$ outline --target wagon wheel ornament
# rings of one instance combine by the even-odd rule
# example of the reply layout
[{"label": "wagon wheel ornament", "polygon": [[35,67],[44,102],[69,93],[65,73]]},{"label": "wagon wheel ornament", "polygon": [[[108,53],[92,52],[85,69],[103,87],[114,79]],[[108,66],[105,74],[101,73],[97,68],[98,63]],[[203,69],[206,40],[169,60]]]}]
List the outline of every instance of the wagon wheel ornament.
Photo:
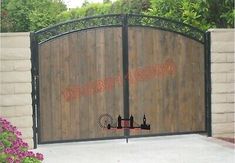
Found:
[{"label": "wagon wheel ornament", "polygon": [[113,124],[113,119],[111,115],[109,114],[102,114],[101,116],[100,114],[98,121],[98,125],[102,128],[107,128],[108,124]]}]

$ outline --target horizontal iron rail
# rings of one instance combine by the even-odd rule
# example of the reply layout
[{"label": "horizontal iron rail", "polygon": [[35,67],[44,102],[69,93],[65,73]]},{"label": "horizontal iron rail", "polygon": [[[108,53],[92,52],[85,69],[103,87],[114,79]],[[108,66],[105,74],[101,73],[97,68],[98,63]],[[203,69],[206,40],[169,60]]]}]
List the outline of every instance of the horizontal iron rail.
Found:
[{"label": "horizontal iron rail", "polygon": [[152,134],[144,135],[134,135],[126,136],[122,135],[124,136],[109,137],[95,138],[81,139],[65,140],[46,141],[42,141],[38,143],[41,144],[45,144],[62,143],[79,142],[84,141],[96,141],[105,140],[122,139],[126,139],[127,137],[130,138],[135,138],[152,137],[163,136],[178,135],[195,134],[205,134],[208,132],[204,131],[193,131],[191,132],[183,132],[167,133]]}]

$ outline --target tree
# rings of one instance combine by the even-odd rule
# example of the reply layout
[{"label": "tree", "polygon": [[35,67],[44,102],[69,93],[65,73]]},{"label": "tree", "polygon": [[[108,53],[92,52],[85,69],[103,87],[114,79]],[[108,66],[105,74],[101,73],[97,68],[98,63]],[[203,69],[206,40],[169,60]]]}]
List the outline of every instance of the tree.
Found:
[{"label": "tree", "polygon": [[82,5],[82,7],[87,6],[89,4],[88,0],[85,0]]},{"label": "tree", "polygon": [[87,3],[81,7],[80,8],[72,9],[68,11],[63,12],[57,16],[57,22],[59,22],[71,19],[75,19],[88,16],[101,15],[106,14],[110,14],[130,13],[135,13],[140,14],[145,11],[147,11],[150,6],[150,1],[148,0],[118,0],[112,3],[110,0],[105,0],[104,3]]},{"label": "tree", "polygon": [[235,13],[233,8],[234,4],[233,0],[166,0],[168,1],[162,0],[151,0],[151,4],[150,8],[146,14],[151,15],[170,18],[175,20],[189,24],[205,30],[209,28],[219,27],[218,28],[234,27],[234,17]]},{"label": "tree", "polygon": [[144,14],[169,18],[175,20],[186,23],[204,30],[217,27],[219,28],[234,27],[234,21],[235,13],[233,0],[117,0],[113,2],[109,0],[103,0],[104,3],[90,3],[86,0],[84,2],[82,7],[69,10],[66,10],[66,6],[62,2],[62,0],[2,0],[1,3],[2,7],[1,14],[1,32],[12,31],[35,31],[53,24],[72,19],[77,19],[83,17],[97,15],[117,13],[115,14],[124,13],[129,13]]},{"label": "tree", "polygon": [[25,31],[29,30],[29,19],[27,13],[29,12],[29,8],[26,7],[26,1],[24,0],[13,0],[11,1],[7,0],[3,0],[1,6],[2,4],[1,13],[1,30],[2,32],[9,31]]},{"label": "tree", "polygon": [[140,14],[145,11],[147,11],[150,6],[150,0],[118,0],[114,2],[113,2],[111,7],[111,11],[115,13],[133,13]]},{"label": "tree", "polygon": [[45,27],[56,22],[55,19],[58,14],[66,10],[66,6],[63,4],[61,0],[39,0],[41,1],[35,0],[3,0],[5,1],[0,1],[2,2],[1,17],[1,32],[6,32],[13,31],[11,32],[22,31],[34,31]]},{"label": "tree", "polygon": [[213,25],[214,25],[219,28],[233,27],[234,29],[234,19],[235,15],[234,4],[234,0],[207,0],[208,8],[207,21],[213,23]]},{"label": "tree", "polygon": [[103,3],[110,3],[112,1],[110,0],[103,0]]},{"label": "tree", "polygon": [[234,19],[235,11],[233,8],[234,4],[233,0],[166,0],[118,0],[112,3],[108,0],[103,3],[91,3],[79,8],[74,9],[70,11],[66,11],[61,14],[56,18],[58,22],[70,19],[74,19],[88,16],[105,14],[116,13],[128,13],[145,14],[153,16],[165,17],[197,27],[204,30],[217,27],[218,28],[234,27]]},{"label": "tree", "polygon": [[40,1],[36,0],[30,0],[34,2],[32,7],[34,7],[34,10],[31,11],[29,15],[30,26],[30,30],[33,31],[34,31],[47,27],[52,24],[55,24],[57,15],[66,10],[66,6],[60,1],[41,0]]}]

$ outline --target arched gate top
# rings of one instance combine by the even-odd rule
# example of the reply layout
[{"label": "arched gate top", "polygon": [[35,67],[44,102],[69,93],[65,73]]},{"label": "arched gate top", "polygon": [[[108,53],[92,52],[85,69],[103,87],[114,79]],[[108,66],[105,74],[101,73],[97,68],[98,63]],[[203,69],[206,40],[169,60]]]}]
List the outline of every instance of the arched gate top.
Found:
[{"label": "arched gate top", "polygon": [[112,15],[107,15],[95,16],[78,19],[68,21],[60,23],[50,27],[42,29],[36,32],[35,32],[38,43],[41,43],[62,35],[76,31],[95,28],[102,27],[114,27],[133,26],[150,27],[177,33],[185,36],[195,40],[199,42],[204,43],[205,41],[205,32],[197,28],[190,25],[172,20],[165,18],[152,16],[133,14],[110,14]]}]

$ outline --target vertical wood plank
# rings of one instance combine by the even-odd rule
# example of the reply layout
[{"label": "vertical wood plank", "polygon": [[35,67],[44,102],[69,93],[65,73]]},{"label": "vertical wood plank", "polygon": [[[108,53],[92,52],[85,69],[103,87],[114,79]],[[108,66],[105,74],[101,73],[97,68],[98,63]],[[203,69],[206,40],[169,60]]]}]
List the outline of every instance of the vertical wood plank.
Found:
[{"label": "vertical wood plank", "polygon": [[40,74],[39,78],[40,82],[40,116],[41,136],[41,141],[46,141],[51,139],[52,137],[52,132],[51,127],[52,129],[52,124],[51,120],[52,114],[50,104],[51,106],[51,92],[49,91],[51,86],[51,81],[50,83],[51,78],[50,63],[50,54],[51,56],[50,49],[50,43],[46,44],[44,44],[39,46],[39,68]]},{"label": "vertical wood plank", "polygon": [[[114,90],[113,108],[113,115],[115,122],[117,119],[118,115],[123,115],[124,117],[123,106],[124,108],[123,101],[123,86],[118,83],[119,82],[124,83],[121,81],[117,81],[118,76],[122,76],[123,69],[122,68],[123,63],[122,62],[122,32],[121,28],[118,28],[113,31],[114,32],[113,41],[113,57],[114,55],[113,61],[113,65],[115,65],[112,76],[113,79],[113,76],[116,80],[114,80],[114,84],[112,87],[113,91]],[[123,136],[124,134],[124,130],[120,130],[122,131],[116,131],[114,134],[114,136]]]},{"label": "vertical wood plank", "polygon": [[[98,29],[96,32],[96,68],[97,74],[96,72],[97,78],[97,80],[101,80],[104,78],[105,74],[105,57],[104,52],[105,52],[104,48],[105,46],[104,29]],[[105,137],[107,132],[107,130],[100,127],[98,123],[99,123],[99,117],[104,114],[106,114],[105,96],[105,92],[104,91],[100,91],[100,92],[96,94],[97,105],[96,108],[96,116],[95,120],[97,124],[94,126],[97,138],[98,137]]]},{"label": "vertical wood plank", "polygon": [[[87,47],[87,31],[82,31],[84,32],[79,33],[78,40],[81,40],[79,46],[79,54],[80,58],[79,63],[80,75],[79,77],[80,85],[83,86],[89,81],[88,74],[88,65],[89,65],[87,53],[87,48],[85,48],[83,47]],[[88,138],[89,136],[89,131],[88,133],[89,127],[89,118],[88,120],[89,114],[89,104],[88,97],[84,96],[81,96],[79,100],[79,104],[80,112],[79,116],[80,120],[79,121],[80,133],[80,137],[81,139]],[[87,89],[84,89],[84,91],[85,93]]]},{"label": "vertical wood plank", "polygon": [[[78,43],[77,33],[70,33],[72,34],[68,35],[68,52],[70,57],[69,58],[69,72],[68,77],[69,81],[69,85],[76,86],[74,87],[78,86],[78,74],[79,76],[78,69],[78,47],[77,43]],[[79,130],[79,114],[80,110],[78,100],[80,99],[76,98],[72,102],[71,100],[69,108],[70,112],[70,133],[68,138],[66,139],[76,139],[77,134]]]},{"label": "vertical wood plank", "polygon": [[[88,32],[87,33],[87,55],[89,62],[89,68],[88,72],[89,76],[89,81],[95,81],[97,80],[96,59],[96,30],[92,30]],[[89,138],[95,138],[96,136],[95,129],[97,125],[96,121],[97,117],[97,112],[96,95],[97,94],[93,93],[89,96],[89,118],[88,116],[89,122]]]},{"label": "vertical wood plank", "polygon": [[62,125],[61,107],[60,103],[61,99],[61,94],[60,83],[61,73],[60,56],[61,56],[60,51],[60,40],[58,39],[59,40],[54,40],[50,42],[51,46],[50,63],[51,75],[51,87],[49,90],[51,94],[51,102],[50,111],[52,115],[52,117],[50,120],[52,123],[52,129],[51,127],[52,133],[52,139],[57,140],[61,140],[62,136],[61,137]]},{"label": "vertical wood plank", "polygon": [[[69,79],[69,73],[70,75],[69,68],[70,61],[69,46],[68,37],[66,36],[62,36],[61,39],[60,43],[61,49],[61,60],[60,60],[63,71],[61,79],[61,85],[62,89],[65,89],[69,87],[70,86]],[[68,140],[69,136],[70,138],[71,125],[70,108],[70,104],[64,99],[62,100],[61,101],[61,106],[62,124],[62,140]]]}]

